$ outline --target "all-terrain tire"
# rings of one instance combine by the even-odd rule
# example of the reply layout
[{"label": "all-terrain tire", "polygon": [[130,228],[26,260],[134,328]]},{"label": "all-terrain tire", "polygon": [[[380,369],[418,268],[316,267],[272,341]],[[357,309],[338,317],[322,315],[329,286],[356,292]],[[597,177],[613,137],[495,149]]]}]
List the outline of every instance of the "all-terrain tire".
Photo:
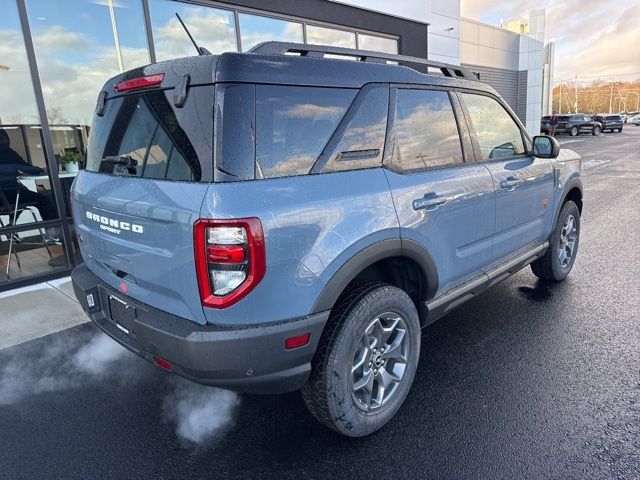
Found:
[{"label": "all-terrain tire", "polygon": [[[312,363],[312,370],[309,380],[302,390],[302,396],[307,407],[316,419],[328,427],[346,436],[361,437],[372,433],[384,426],[396,413],[405,399],[415,376],[420,350],[420,322],[414,303],[404,291],[391,285],[375,282],[357,285],[345,292],[334,307]],[[376,320],[388,312],[401,317],[406,327],[403,337],[408,349],[403,374],[386,402],[369,411],[360,404],[354,392],[354,375],[353,370],[359,349],[364,339],[369,340],[365,333]],[[392,360],[387,360],[387,368],[396,367]]]},{"label": "all-terrain tire", "polygon": [[[580,238],[580,212],[576,204],[572,201],[568,199],[562,207],[551,236],[549,240],[549,246],[544,255],[531,264],[531,271],[540,279],[550,282],[559,282],[565,279],[572,269],[578,250]],[[564,266],[561,261],[560,249],[563,248],[562,239],[566,221],[572,216],[575,222],[576,237],[570,261]]]}]

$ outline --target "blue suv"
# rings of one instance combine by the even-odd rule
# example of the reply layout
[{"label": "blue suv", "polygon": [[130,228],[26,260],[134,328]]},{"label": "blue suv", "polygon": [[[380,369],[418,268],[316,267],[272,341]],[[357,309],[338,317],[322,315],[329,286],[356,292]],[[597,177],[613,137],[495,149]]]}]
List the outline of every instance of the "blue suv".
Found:
[{"label": "blue suv", "polygon": [[[338,48],[267,42],[246,53],[228,53],[171,60],[128,71],[108,81],[99,95],[88,145],[86,169],[76,177],[71,194],[76,233],[84,262],[72,274],[75,293],[96,326],[133,352],[163,368],[195,382],[244,392],[281,393],[301,389],[306,404],[317,419],[345,436],[364,436],[382,427],[400,408],[414,379],[420,352],[421,328],[527,265],[544,281],[562,281],[571,271],[578,250],[582,196],[580,157],[546,136],[531,138],[498,94],[463,68],[415,58]],[[440,70],[438,76],[389,61]]]}]

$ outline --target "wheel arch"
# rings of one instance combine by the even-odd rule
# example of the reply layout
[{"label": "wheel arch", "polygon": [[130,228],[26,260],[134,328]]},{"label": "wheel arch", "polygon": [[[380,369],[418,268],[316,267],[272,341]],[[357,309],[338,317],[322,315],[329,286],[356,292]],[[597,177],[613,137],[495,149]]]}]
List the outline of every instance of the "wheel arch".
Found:
[{"label": "wheel arch", "polygon": [[392,284],[406,291],[411,296],[420,314],[424,306],[424,302],[434,297],[438,287],[438,275],[435,263],[432,257],[426,249],[416,242],[405,239],[395,238],[380,241],[366,247],[350,258],[334,273],[321,292],[312,309],[311,314],[332,309],[335,304],[347,287],[354,282],[376,280]]},{"label": "wheel arch", "polygon": [[578,207],[580,214],[582,214],[583,208],[583,188],[581,180],[575,177],[568,185],[566,185],[564,193],[559,205],[557,215],[559,213],[563,205],[569,200],[573,201]]}]

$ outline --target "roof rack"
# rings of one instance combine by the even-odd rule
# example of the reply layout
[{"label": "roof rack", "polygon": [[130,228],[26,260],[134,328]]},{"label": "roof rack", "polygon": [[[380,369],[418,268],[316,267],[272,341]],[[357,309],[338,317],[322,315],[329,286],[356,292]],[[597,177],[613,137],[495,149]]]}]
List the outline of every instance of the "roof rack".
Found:
[{"label": "roof rack", "polygon": [[315,58],[322,58],[327,54],[354,57],[359,61],[371,63],[384,63],[390,61],[422,65],[440,70],[444,76],[454,78],[462,78],[474,81],[478,81],[478,77],[465,67],[433,61],[426,59],[415,57],[396,54],[391,54],[348,48],[319,45],[311,45],[295,43],[274,41],[267,41],[254,46],[248,53],[256,54],[275,55],[297,54],[301,56]]}]

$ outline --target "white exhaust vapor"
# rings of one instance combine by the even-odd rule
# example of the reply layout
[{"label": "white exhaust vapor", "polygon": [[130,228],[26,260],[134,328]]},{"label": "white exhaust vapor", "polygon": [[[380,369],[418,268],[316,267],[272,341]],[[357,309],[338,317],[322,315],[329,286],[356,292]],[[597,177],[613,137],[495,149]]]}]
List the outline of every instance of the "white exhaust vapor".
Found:
[{"label": "white exhaust vapor", "polygon": [[163,399],[163,412],[168,420],[176,423],[176,434],[187,444],[200,444],[212,439],[217,435],[222,433],[232,425],[234,411],[241,401],[237,393],[196,384],[175,377],[173,392]]}]

